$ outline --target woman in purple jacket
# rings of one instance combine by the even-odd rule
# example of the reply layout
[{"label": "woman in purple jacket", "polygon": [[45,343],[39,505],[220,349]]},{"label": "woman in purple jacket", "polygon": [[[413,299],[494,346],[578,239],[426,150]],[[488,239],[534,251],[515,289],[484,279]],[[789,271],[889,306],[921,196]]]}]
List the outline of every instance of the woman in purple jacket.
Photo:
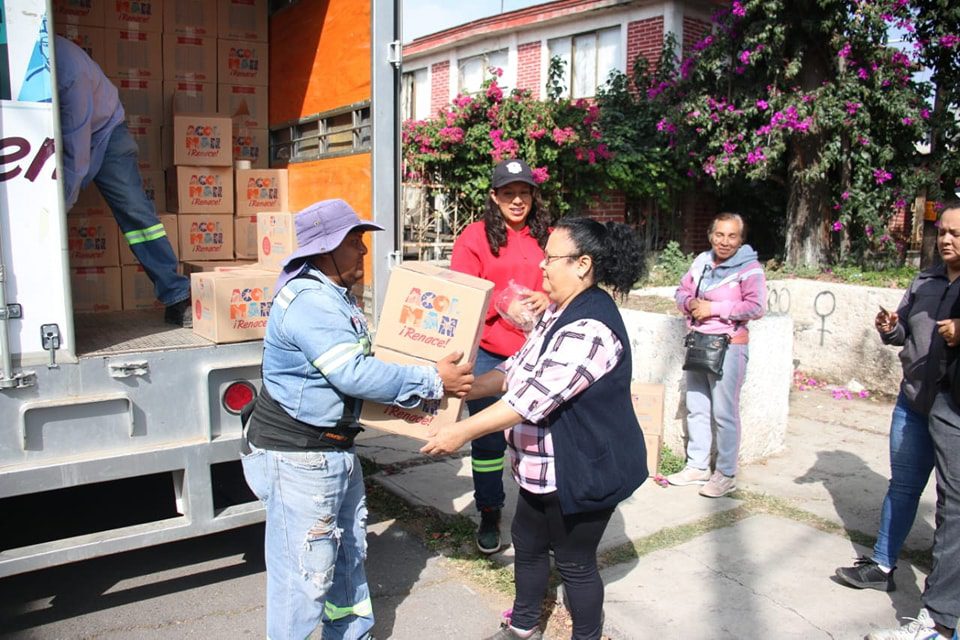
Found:
[{"label": "woman in purple jacket", "polygon": [[[766,307],[766,286],[764,273],[753,248],[743,244],[746,229],[741,217],[734,213],[720,213],[712,222],[708,236],[712,248],[698,256],[682,279],[675,297],[677,305],[686,318],[688,329],[707,334],[724,334],[730,337],[721,377],[698,371],[686,371],[686,394],[688,438],[685,469],[666,478],[674,486],[701,485],[700,494],[706,497],[717,498],[734,491],[740,440],[740,392],[746,372],[749,336],[747,322],[762,317]],[[717,425],[715,469],[711,474],[710,459],[713,446],[711,414]]]}]

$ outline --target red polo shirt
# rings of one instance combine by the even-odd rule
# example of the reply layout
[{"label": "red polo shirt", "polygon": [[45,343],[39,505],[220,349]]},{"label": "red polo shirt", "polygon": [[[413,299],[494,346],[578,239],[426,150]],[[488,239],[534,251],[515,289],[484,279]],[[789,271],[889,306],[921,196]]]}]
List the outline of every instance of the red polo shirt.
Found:
[{"label": "red polo shirt", "polygon": [[535,291],[543,291],[543,278],[539,265],[543,257],[543,250],[526,227],[517,232],[507,227],[507,243],[500,247],[499,256],[493,256],[487,241],[484,221],[469,224],[456,240],[453,248],[450,269],[489,280],[494,283],[494,288],[486,315],[480,345],[484,349],[500,356],[509,357],[519,350],[525,339],[524,333],[499,317],[493,303],[499,293],[506,288],[510,280]]}]

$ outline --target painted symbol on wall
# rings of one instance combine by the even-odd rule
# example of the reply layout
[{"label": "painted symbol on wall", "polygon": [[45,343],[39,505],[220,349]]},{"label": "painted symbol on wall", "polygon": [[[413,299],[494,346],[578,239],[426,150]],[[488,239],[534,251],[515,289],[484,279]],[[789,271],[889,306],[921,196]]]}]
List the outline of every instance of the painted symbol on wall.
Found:
[{"label": "painted symbol on wall", "polygon": [[788,314],[790,310],[791,302],[790,292],[785,286],[778,289],[774,289],[768,286],[767,297],[767,313]]},{"label": "painted symbol on wall", "polygon": [[833,314],[836,308],[836,300],[834,294],[829,291],[822,291],[814,298],[814,312],[821,318],[820,341],[820,346],[824,346],[824,335],[831,332],[825,328],[826,318]]}]

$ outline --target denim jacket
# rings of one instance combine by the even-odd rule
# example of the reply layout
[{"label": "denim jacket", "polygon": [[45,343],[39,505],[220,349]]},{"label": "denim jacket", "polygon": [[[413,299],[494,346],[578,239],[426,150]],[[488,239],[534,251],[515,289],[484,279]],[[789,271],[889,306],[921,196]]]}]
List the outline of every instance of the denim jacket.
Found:
[{"label": "denim jacket", "polygon": [[[422,399],[439,399],[443,393],[442,381],[434,367],[384,363],[372,357],[370,336],[365,318],[354,297],[346,289],[335,284],[314,267],[305,267],[304,272],[320,280],[302,277],[290,281],[274,296],[264,340],[263,381],[272,397],[294,418],[319,427],[333,426],[343,415],[345,398],[365,399],[409,408],[417,406]],[[353,419],[359,416],[362,402],[355,402]]]}]

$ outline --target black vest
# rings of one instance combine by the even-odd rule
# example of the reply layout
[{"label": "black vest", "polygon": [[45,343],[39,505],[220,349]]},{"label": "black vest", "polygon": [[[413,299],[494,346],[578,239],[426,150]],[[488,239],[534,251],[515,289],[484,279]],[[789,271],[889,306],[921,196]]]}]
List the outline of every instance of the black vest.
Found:
[{"label": "black vest", "polygon": [[613,369],[583,391],[553,411],[547,418],[553,440],[559,500],[562,512],[567,515],[610,508],[629,497],[648,477],[644,439],[633,407],[630,388],[632,365],[630,343],[620,312],[609,294],[595,286],[578,295],[561,314],[544,337],[543,350],[558,330],[581,319],[591,319],[601,322],[611,330],[623,346],[622,358]]}]

